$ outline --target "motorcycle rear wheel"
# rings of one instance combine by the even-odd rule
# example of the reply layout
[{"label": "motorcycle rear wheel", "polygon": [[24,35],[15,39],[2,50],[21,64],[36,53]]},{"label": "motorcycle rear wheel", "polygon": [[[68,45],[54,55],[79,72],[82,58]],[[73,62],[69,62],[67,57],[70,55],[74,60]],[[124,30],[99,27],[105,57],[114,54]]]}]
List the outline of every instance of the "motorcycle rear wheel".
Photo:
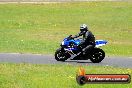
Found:
[{"label": "motorcycle rear wheel", "polygon": [[94,48],[94,49],[90,56],[90,60],[94,63],[100,63],[105,57],[105,53],[102,49],[98,48]]}]

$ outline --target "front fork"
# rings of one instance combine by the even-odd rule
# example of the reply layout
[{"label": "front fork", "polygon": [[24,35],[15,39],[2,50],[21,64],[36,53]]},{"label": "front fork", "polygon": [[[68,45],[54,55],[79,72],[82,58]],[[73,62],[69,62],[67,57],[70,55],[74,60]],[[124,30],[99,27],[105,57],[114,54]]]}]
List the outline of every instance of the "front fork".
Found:
[{"label": "front fork", "polygon": [[61,49],[60,49],[63,54],[64,52],[64,55],[68,58],[72,57],[71,56],[68,51],[66,51],[62,46]]}]

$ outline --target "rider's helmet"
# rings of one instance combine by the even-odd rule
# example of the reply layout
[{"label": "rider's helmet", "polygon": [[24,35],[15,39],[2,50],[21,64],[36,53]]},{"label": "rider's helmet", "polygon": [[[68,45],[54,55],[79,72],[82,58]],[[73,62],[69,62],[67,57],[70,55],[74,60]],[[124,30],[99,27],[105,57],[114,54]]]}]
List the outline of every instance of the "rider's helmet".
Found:
[{"label": "rider's helmet", "polygon": [[88,30],[88,28],[86,24],[82,24],[80,27],[80,31],[83,32],[87,32]]}]

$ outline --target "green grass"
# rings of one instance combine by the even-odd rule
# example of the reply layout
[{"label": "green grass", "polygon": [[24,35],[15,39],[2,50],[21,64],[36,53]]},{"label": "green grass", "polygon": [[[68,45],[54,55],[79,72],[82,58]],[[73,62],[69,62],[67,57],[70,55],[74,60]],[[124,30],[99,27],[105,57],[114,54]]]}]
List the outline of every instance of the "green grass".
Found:
[{"label": "green grass", "polygon": [[[132,87],[132,83],[128,84],[90,84],[82,86],[79,86],[76,82],[76,74],[79,68],[79,66],[69,65],[71,64],[59,65],[38,65],[24,64],[2,64],[1,62],[0,67],[0,88],[54,88],[75,88],[98,88],[96,87],[103,88],[130,88]],[[83,68],[85,68],[87,74],[123,74],[130,74],[132,77],[132,69],[110,67],[90,66],[83,66]]]},{"label": "green grass", "polygon": [[80,24],[84,23],[89,25],[90,30],[95,34],[96,38],[97,39],[101,39],[108,40],[109,44],[103,47],[103,48],[106,52],[107,55],[122,56],[131,56],[132,54],[132,3],[130,2],[80,2],[76,3],[68,3],[36,4],[1,4],[0,7],[0,52],[13,52],[28,53],[32,53],[53,54],[58,47],[63,38],[71,34],[73,35],[78,33]]}]

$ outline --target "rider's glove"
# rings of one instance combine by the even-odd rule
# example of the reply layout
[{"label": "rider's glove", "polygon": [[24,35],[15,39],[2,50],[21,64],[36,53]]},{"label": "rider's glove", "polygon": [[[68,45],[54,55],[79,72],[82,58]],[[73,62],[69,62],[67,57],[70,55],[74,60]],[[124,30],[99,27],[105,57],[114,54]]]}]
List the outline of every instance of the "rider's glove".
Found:
[{"label": "rider's glove", "polygon": [[73,39],[75,38],[71,35],[69,35],[69,39]]}]

